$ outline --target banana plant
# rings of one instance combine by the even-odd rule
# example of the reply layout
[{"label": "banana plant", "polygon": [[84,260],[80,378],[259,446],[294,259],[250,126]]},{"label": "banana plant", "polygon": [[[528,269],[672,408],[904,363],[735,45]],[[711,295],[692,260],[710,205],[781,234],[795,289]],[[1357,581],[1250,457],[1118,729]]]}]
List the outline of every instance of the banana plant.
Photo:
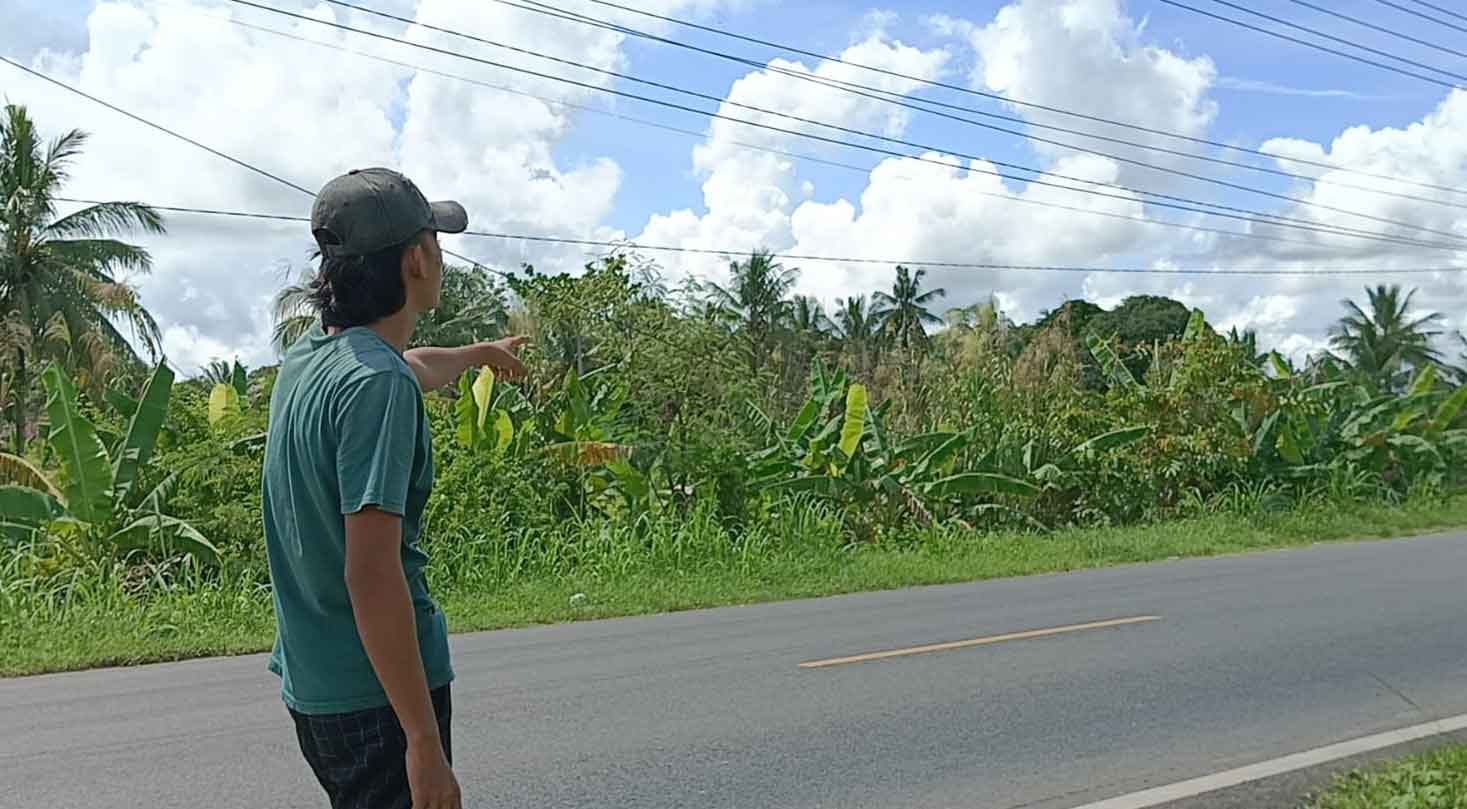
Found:
[{"label": "banana plant", "polygon": [[785,431],[772,431],[776,443],[750,458],[755,488],[773,492],[805,492],[851,504],[869,505],[882,501],[925,522],[933,522],[932,509],[940,504],[958,504],[979,495],[1031,496],[1039,491],[1032,484],[990,471],[957,471],[958,458],[973,445],[972,432],[933,432],[902,442],[891,441],[884,426],[885,405],[871,408],[864,385],[847,383],[843,371],[828,375],[818,365],[812,375],[811,396]]},{"label": "banana plant", "polygon": [[522,448],[524,434],[532,419],[532,408],[519,389],[508,386],[496,386],[494,371],[486,366],[476,374],[466,373],[460,380],[457,407],[457,427],[456,436],[460,445],[468,449],[500,457]]},{"label": "banana plant", "polygon": [[1051,460],[1041,460],[1039,448],[1034,440],[1024,445],[1021,459],[1024,469],[1024,476],[1043,489],[1066,489],[1079,483],[1076,477],[1083,462],[1091,460],[1102,453],[1127,446],[1141,440],[1151,433],[1152,427],[1143,425],[1115,429],[1094,436],[1070,448]]},{"label": "banana plant", "polygon": [[[1404,395],[1372,395],[1367,389],[1338,382],[1313,386],[1303,392],[1317,397],[1296,396],[1285,398],[1266,424],[1278,423],[1274,445],[1283,475],[1306,477],[1344,464],[1379,475],[1387,484],[1406,479],[1428,478],[1441,479],[1458,467],[1467,450],[1467,430],[1460,426],[1467,401],[1467,387],[1448,391],[1438,384],[1436,368],[1429,367],[1419,372]],[[1321,390],[1331,393],[1327,400],[1317,398]],[[1266,436],[1258,435],[1260,446]]]},{"label": "banana plant", "polygon": [[208,421],[211,427],[218,427],[243,414],[243,409],[248,397],[248,379],[246,370],[236,359],[229,372],[227,381],[219,381],[211,389],[208,405]]},{"label": "banana plant", "polygon": [[543,452],[559,457],[566,465],[596,467],[630,459],[630,448],[617,440],[621,426],[622,409],[626,401],[627,391],[621,386],[597,383],[611,366],[607,366],[578,375],[574,368],[568,369],[563,382],[550,407],[541,413],[541,432],[550,440]]},{"label": "banana plant", "polygon": [[80,413],[74,384],[53,363],[42,375],[48,395],[49,443],[62,461],[61,485],[32,464],[14,455],[0,455],[0,539],[16,542],[39,539],[51,525],[65,524],[117,551],[154,550],[183,553],[205,563],[218,562],[218,550],[190,524],[164,512],[174,479],[171,475],[146,494],[138,495],[137,484],[153,453],[168,408],[174,376],[164,364],[155,369],[134,409],[125,435],[110,454],[93,424]]}]

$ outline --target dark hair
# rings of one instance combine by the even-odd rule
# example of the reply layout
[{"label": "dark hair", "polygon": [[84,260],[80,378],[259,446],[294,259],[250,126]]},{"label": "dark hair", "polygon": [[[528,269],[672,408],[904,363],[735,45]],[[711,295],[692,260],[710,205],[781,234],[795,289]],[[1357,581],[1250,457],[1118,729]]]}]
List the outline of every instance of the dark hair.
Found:
[{"label": "dark hair", "polygon": [[399,312],[406,303],[406,293],[401,276],[401,259],[406,250],[418,243],[421,233],[407,241],[365,256],[327,257],[321,254],[319,271],[310,284],[310,303],[319,312],[323,328],[348,328],[367,325]]}]

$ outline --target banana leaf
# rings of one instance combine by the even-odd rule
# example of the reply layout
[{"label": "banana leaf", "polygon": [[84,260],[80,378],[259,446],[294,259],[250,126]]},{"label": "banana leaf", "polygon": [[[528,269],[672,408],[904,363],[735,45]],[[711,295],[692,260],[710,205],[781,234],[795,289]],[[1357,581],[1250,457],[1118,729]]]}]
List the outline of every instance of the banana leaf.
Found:
[{"label": "banana leaf", "polygon": [[0,486],[0,542],[16,544],[32,539],[45,524],[64,515],[66,511],[57,499],[42,491],[24,486],[9,484]]},{"label": "banana leaf", "polygon": [[1040,492],[1039,488],[1025,481],[995,473],[963,473],[935,481],[923,488],[925,493],[933,497],[966,496],[982,494],[993,494],[1026,497],[1037,496]]},{"label": "banana leaf", "polygon": [[41,470],[25,458],[8,453],[0,452],[0,485],[13,484],[41,491],[58,501],[64,501],[64,495]]},{"label": "banana leaf", "polygon": [[173,372],[164,364],[160,363],[146,385],[132,417],[120,451],[114,461],[112,477],[115,501],[126,502],[139,470],[148,463],[155,449],[157,438],[166,419],[174,377]]},{"label": "banana leaf", "polygon": [[863,384],[852,384],[848,390],[842,430],[838,447],[848,459],[855,456],[865,432],[865,423],[867,407],[867,391]]},{"label": "banana leaf", "polygon": [[78,520],[91,523],[104,522],[111,517],[113,501],[111,488],[112,476],[110,459],[92,424],[82,416],[78,408],[74,386],[54,363],[43,373],[43,381],[48,393],[47,411],[50,422],[49,440],[63,461],[67,510]]}]

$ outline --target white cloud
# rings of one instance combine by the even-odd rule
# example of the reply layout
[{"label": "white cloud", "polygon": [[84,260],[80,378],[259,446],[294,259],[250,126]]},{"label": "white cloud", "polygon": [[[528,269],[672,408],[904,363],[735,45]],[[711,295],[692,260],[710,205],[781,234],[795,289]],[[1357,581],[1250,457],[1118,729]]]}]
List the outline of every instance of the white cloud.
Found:
[{"label": "white cloud", "polygon": [[[560,107],[438,78],[228,24],[230,17],[312,39],[573,100],[590,93],[531,83],[494,69],[275,15],[198,0],[138,4],[129,0],[102,0],[86,15],[87,45],[81,52],[41,52],[35,66],[117,105],[313,190],[341,171],[365,165],[401,166],[434,198],[461,198],[479,229],[596,236],[623,179],[618,165],[607,157],[558,166],[551,151],[572,125]],[[186,371],[214,352],[262,361],[268,358],[268,300],[307,258],[311,244],[304,225],[217,219],[179,214],[171,217],[169,237],[137,239],[154,253],[155,273],[138,281],[143,299],[167,330],[166,348]],[[45,134],[78,127],[94,134],[65,191],[68,196],[305,215],[309,198],[31,77],[7,76],[6,98],[27,106]],[[378,6],[479,34],[606,67],[622,66],[621,35],[471,0],[426,0]],[[522,64],[532,60],[320,3],[281,6],[318,18]],[[581,265],[581,254],[465,239],[464,250],[491,261]],[[718,0],[664,0],[656,10],[676,13],[712,8]],[[23,46],[7,28],[0,46]]]},{"label": "white cloud", "polygon": [[[313,189],[346,168],[370,164],[401,165],[432,197],[460,197],[478,229],[603,238],[621,235],[606,226],[623,183],[653,180],[628,176],[610,156],[564,161],[554,151],[577,123],[561,108],[242,29],[207,17],[232,15],[309,37],[572,101],[587,101],[592,93],[525,79],[493,69],[204,0],[103,0],[87,16],[87,48],[36,57],[38,66],[113,102]],[[1467,266],[1467,255],[1260,228],[1305,243],[1288,246],[1152,227],[1128,217],[1159,214],[1122,193],[1118,200],[1000,182],[988,165],[930,153],[935,164],[892,158],[873,167],[856,194],[834,195],[792,158],[749,151],[739,143],[821,152],[800,138],[715,120],[690,160],[702,184],[703,207],[649,215],[638,241],[691,247],[757,247],[816,254],[1013,264],[1103,264],[1138,267],[1315,269]],[[989,20],[932,19],[928,27],[952,47],[920,47],[891,40],[892,15],[853,12],[846,24],[859,36],[843,58],[931,79],[974,63],[974,84],[1001,95],[1204,137],[1220,112],[1208,94],[1218,80],[1211,59],[1155,46],[1117,0],[1018,0]],[[167,327],[166,348],[188,370],[217,354],[261,362],[268,358],[268,299],[305,260],[311,244],[303,225],[177,216],[168,238],[143,240],[155,253],[157,272],[142,281],[144,300]],[[957,306],[995,293],[1013,315],[1026,319],[1074,294],[1110,303],[1135,293],[1166,294],[1205,308],[1214,322],[1250,327],[1292,353],[1319,348],[1342,299],[1377,281],[1421,284],[1420,305],[1449,313],[1459,325],[1467,308],[1467,274],[1287,278],[956,271],[930,274]],[[28,105],[46,133],[77,126],[95,133],[66,191],[72,196],[304,214],[309,202],[296,193],[33,79],[16,76],[6,82],[7,98]],[[1458,92],[1406,128],[1349,127],[1326,145],[1294,139],[1286,128],[1263,146],[1288,170],[1356,185],[1401,188],[1382,181],[1311,169],[1289,159],[1328,161],[1390,177],[1467,189],[1467,93]],[[474,0],[395,0],[393,8],[481,35],[617,70],[628,64],[622,36]],[[912,112],[760,69],[733,81],[727,99],[894,137],[910,129]],[[1316,202],[1467,235],[1463,210],[1302,182],[1288,192]],[[1044,149],[1035,158],[1052,172],[1157,189],[1182,181],[1070,150]],[[318,4],[297,6],[304,13],[543,70],[539,61]],[[808,264],[801,288],[827,299],[889,285],[889,266]],[[551,270],[580,267],[584,252],[463,238],[455,243],[466,252],[511,267],[527,259]],[[772,66],[912,93],[917,83],[842,66],[778,60]],[[831,132],[725,104],[722,113],[800,131]],[[655,11],[689,14],[732,4],[715,0],[659,0]],[[1372,230],[1381,224],[1295,207],[1281,213]],[[726,262],[680,258],[668,267],[718,276]],[[1215,200],[1217,189],[1186,182],[1178,193]],[[1135,140],[1146,135],[1087,123],[1080,128]],[[15,52],[27,41],[7,29],[0,45]],[[1050,202],[1109,214],[1099,217],[1034,204]],[[615,19],[647,29],[646,18],[618,15]],[[961,146],[951,133],[935,140]],[[1033,122],[1032,108],[1013,108]]]},{"label": "white cloud", "polygon": [[[1202,135],[1218,115],[1218,105],[1206,96],[1217,75],[1212,60],[1204,56],[1191,58],[1141,41],[1141,28],[1125,14],[1120,0],[1021,0],[1000,10],[987,26],[949,21],[938,25],[955,34],[964,34],[980,58],[972,76],[974,84],[1009,98],[1191,136]],[[1029,107],[1015,107],[1030,122],[1064,126],[1153,146],[1176,148],[1176,141],[1159,136],[1053,114]],[[1045,131],[1043,137],[1170,168],[1186,165],[1180,158],[1076,136]],[[1118,178],[1123,184],[1144,184],[1149,188],[1163,188],[1177,181],[1165,174],[1132,165],[1122,165]],[[1074,151],[1046,144],[1035,144],[1040,155],[1057,156]]]},{"label": "white cloud", "polygon": [[[814,184],[800,178],[795,161],[783,156],[751,151],[739,143],[772,148],[788,148],[793,142],[811,152],[808,142],[795,136],[755,128],[725,120],[713,120],[707,140],[693,150],[693,165],[703,176],[704,216],[685,210],[651,216],[637,241],[695,247],[714,245],[751,249],[763,246],[784,250],[795,241],[790,222],[795,206],[815,194]],[[908,110],[768,70],[758,70],[734,82],[719,112],[732,117],[796,131],[832,136],[830,130],[735,106],[731,102],[856,129],[878,131],[893,137],[906,129]],[[950,55],[944,50],[923,50],[887,39],[878,31],[843,51],[841,57],[848,61],[924,78],[939,77]],[[842,81],[857,82],[893,93],[910,93],[920,83],[883,74],[875,76],[844,64],[824,63],[813,70],[801,63],[777,59],[769,63],[773,68]],[[681,270],[698,275],[720,275],[723,261],[711,259],[683,263]]]}]

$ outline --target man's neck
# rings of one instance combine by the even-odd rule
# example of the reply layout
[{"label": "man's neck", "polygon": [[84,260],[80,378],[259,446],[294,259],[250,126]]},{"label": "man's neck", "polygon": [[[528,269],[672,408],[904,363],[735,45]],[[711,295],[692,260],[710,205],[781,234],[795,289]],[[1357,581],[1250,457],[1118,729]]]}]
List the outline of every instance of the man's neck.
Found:
[{"label": "man's neck", "polygon": [[395,314],[377,321],[368,327],[396,349],[400,353],[404,353],[415,329],[417,317],[417,313],[405,306]]}]

